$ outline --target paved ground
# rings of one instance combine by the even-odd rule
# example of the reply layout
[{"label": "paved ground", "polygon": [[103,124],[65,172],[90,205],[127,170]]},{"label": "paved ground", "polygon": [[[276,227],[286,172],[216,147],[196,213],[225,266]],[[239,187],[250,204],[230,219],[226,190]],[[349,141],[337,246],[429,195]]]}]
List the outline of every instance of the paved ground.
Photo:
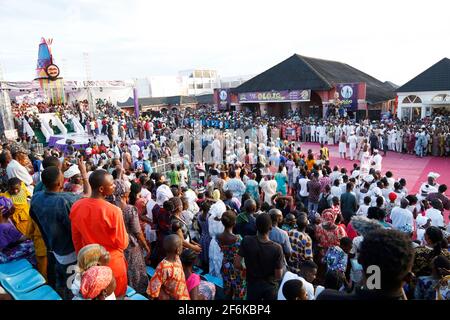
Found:
[{"label": "paved ground", "polygon": [[[437,180],[439,184],[447,184],[450,188],[450,158],[438,157],[429,157],[419,158],[414,155],[410,155],[393,152],[388,152],[382,163],[382,172],[391,171],[396,179],[405,178],[407,182],[407,187],[410,193],[417,193],[422,183],[427,181],[427,174],[432,171],[438,173],[441,175]],[[332,166],[337,165],[341,167],[345,167],[349,170],[353,168],[354,161],[346,160],[339,158],[338,145],[333,146],[328,146],[330,150],[330,162]],[[302,143],[301,145],[303,153],[310,149],[318,153],[320,148],[320,145],[316,143]],[[447,211],[445,215],[446,221],[448,222],[450,211]]]}]

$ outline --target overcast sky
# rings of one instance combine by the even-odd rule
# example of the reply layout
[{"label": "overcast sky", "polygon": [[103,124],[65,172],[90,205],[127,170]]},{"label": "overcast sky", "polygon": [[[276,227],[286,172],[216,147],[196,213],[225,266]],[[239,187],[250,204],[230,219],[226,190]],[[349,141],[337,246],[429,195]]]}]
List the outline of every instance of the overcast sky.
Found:
[{"label": "overcast sky", "polygon": [[63,77],[84,79],[85,73],[83,52],[88,52],[92,79],[102,80],[138,78],[159,75],[176,75],[179,70],[197,68],[215,68],[223,76],[257,74],[296,53],[308,56],[345,62],[383,81],[389,80],[401,85],[444,57],[450,57],[450,0],[411,0],[407,1],[385,0],[319,0],[304,1],[292,0],[251,1],[245,0],[177,0],[151,1],[129,0],[0,0],[0,64],[7,80],[30,80],[34,77],[40,37],[53,38],[53,55]]}]

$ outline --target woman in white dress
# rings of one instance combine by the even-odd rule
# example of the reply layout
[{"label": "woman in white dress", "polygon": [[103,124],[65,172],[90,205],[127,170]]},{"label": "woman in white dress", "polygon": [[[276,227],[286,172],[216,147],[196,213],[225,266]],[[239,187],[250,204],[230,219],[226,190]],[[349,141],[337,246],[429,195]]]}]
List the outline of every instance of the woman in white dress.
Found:
[{"label": "woman in white dress", "polygon": [[367,175],[368,175],[370,170],[371,164],[371,156],[368,150],[368,145],[365,145],[363,149],[361,160],[360,173],[360,177],[363,178]]}]

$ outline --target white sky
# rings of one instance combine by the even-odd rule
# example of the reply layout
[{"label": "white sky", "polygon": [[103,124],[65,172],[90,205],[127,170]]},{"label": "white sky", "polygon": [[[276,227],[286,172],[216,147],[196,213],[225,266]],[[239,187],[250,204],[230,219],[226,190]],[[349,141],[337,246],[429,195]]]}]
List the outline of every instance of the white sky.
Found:
[{"label": "white sky", "polygon": [[257,74],[296,53],[309,56],[345,62],[383,81],[389,80],[401,85],[444,57],[450,57],[450,0],[374,0],[370,1],[352,0],[313,0],[309,1],[267,0],[254,1],[244,0],[175,0],[153,1],[127,0],[0,0],[0,63],[7,80],[31,80],[34,76],[40,37],[53,38],[53,52],[55,61],[60,67],[62,76],[66,78],[84,78],[83,51],[90,54],[91,79],[128,79],[159,75],[174,75],[180,70],[195,68],[210,68],[218,70],[221,76],[248,74]]}]

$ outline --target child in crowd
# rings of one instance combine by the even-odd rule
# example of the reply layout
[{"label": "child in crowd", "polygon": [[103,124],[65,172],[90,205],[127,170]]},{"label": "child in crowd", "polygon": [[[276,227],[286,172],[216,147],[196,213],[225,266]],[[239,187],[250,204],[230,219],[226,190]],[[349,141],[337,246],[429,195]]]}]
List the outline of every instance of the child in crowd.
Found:
[{"label": "child in crowd", "polygon": [[371,201],[371,197],[369,196],[365,196],[364,199],[364,203],[361,205],[356,213],[356,215],[360,215],[367,216],[368,210],[370,206]]},{"label": "child in crowd", "polygon": [[180,259],[180,255],[182,251],[182,242],[180,237],[176,234],[170,234],[164,240],[164,248],[167,256],[158,264],[154,275],[151,279],[148,286],[147,292],[149,296],[154,299],[165,300],[175,299],[176,300],[190,300],[190,297],[182,264]]},{"label": "child in crowd", "polygon": [[296,300],[308,300],[307,296],[306,291],[301,280],[295,279],[291,279],[293,280],[288,280],[283,286],[283,294],[287,301]]}]

